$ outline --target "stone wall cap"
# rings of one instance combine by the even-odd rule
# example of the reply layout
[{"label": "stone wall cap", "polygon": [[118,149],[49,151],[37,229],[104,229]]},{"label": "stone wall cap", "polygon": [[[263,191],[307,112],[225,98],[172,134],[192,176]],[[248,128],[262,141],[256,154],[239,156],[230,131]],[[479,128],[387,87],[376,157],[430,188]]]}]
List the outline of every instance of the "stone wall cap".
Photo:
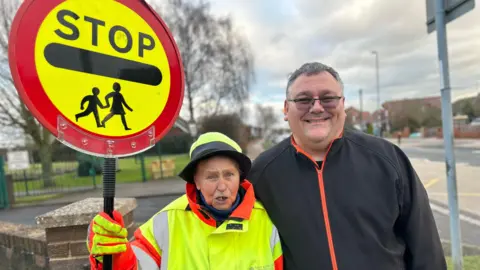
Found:
[{"label": "stone wall cap", "polygon": [[12,223],[8,222],[0,221],[0,234],[5,234],[12,235],[25,238],[29,238],[37,240],[45,241],[46,238],[44,229],[39,228],[36,226]]},{"label": "stone wall cap", "polygon": [[[47,228],[60,227],[89,224],[96,214],[103,211],[104,199],[102,198],[88,198],[51,211],[39,216],[35,217],[36,223],[40,226]],[[123,215],[129,213],[137,207],[137,202],[135,198],[114,198],[114,209],[118,211]]]}]

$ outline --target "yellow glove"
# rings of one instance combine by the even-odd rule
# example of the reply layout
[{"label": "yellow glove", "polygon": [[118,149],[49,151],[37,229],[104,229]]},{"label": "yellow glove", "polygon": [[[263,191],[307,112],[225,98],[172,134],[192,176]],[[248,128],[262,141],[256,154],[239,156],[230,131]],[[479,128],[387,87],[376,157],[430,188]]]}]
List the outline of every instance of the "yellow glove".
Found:
[{"label": "yellow glove", "polygon": [[124,223],[122,215],[117,211],[113,210],[114,219],[104,212],[102,212],[96,215],[90,224],[88,232],[87,245],[90,255],[98,261],[103,263],[103,255],[114,255],[129,252],[133,252],[127,238],[127,231],[124,227]]}]

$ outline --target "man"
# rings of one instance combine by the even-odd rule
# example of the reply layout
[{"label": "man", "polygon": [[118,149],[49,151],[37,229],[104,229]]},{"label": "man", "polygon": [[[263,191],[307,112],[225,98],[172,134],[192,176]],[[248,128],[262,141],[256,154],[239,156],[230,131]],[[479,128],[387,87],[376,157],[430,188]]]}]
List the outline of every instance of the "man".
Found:
[{"label": "man", "polygon": [[335,70],[320,63],[307,63],[294,72],[288,81],[284,106],[284,115],[293,135],[262,154],[255,160],[248,179],[254,184],[256,196],[264,205],[279,231],[283,247],[285,269],[384,270],[407,269],[438,270],[447,269],[439,237],[426,192],[407,156],[396,146],[385,140],[359,132],[344,130],[345,117],[342,81]]}]

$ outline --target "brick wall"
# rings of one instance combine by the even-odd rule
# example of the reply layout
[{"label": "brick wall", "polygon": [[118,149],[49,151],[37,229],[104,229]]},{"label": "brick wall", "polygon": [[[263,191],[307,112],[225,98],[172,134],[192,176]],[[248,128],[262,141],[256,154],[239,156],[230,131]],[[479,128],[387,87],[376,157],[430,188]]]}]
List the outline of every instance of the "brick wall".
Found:
[{"label": "brick wall", "polygon": [[[472,129],[469,130],[465,129],[461,129],[455,128],[454,131],[454,136],[455,138],[472,139],[480,139],[480,130]],[[439,138],[443,138],[443,133],[442,128],[438,128],[436,133],[436,137]]]},{"label": "brick wall", "polygon": [[[80,225],[75,225],[60,227],[48,228],[45,230],[46,234],[47,250],[49,256],[51,269],[67,269],[66,266],[70,269],[82,269],[82,266],[89,263],[88,259],[89,253],[86,244],[86,239],[88,231],[88,224],[78,224]],[[127,227],[129,237],[132,236],[136,228],[133,221],[133,211],[127,213],[123,216],[125,225],[126,229]]]},{"label": "brick wall", "polygon": [[4,222],[0,222],[0,270],[38,270],[49,269],[46,239],[44,230],[35,226],[29,226]]},{"label": "brick wall", "polygon": [[[74,270],[90,269],[88,258],[89,254],[86,245],[88,225],[93,218],[103,207],[103,198],[89,198],[63,207],[39,216],[35,218],[39,226],[29,226],[4,222],[0,222],[0,270]],[[122,214],[129,238],[132,238],[134,232],[138,226],[134,221],[134,210],[137,206],[135,199],[127,198],[115,198],[115,209]]]},{"label": "brick wall", "polygon": [[81,269],[83,265],[88,264],[88,251],[86,247],[87,227],[89,225],[84,225],[80,226],[70,226],[54,228],[46,228],[47,250],[49,257],[51,269]]}]

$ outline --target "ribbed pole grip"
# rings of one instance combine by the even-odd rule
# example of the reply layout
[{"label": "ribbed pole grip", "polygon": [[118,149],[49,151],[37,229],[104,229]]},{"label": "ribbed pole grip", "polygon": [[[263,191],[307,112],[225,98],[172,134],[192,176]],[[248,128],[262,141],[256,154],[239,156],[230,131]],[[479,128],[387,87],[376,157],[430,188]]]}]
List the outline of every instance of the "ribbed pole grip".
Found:
[{"label": "ribbed pole grip", "polygon": [[[115,193],[116,171],[116,162],[115,158],[105,158],[103,170],[103,188],[104,206],[104,210],[109,216],[113,218],[114,202]],[[104,255],[103,258],[103,270],[112,270],[113,262],[112,255]]]},{"label": "ribbed pole grip", "polygon": [[115,197],[115,189],[116,173],[115,158],[106,158],[104,162],[103,175],[103,196],[104,198]]}]

